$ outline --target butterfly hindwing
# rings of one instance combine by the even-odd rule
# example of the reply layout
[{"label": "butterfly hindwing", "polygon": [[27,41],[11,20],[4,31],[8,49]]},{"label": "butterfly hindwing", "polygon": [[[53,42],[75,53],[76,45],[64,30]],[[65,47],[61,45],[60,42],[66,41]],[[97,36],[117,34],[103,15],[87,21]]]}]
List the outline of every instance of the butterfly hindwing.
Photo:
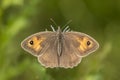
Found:
[{"label": "butterfly hindwing", "polygon": [[77,56],[76,52],[77,54],[75,47],[72,45],[73,41],[73,40],[69,38],[69,37],[64,35],[62,42],[63,42],[62,47],[62,53],[60,57],[59,58],[59,66],[62,67],[67,68],[71,68],[78,65],[81,61],[82,57]]}]

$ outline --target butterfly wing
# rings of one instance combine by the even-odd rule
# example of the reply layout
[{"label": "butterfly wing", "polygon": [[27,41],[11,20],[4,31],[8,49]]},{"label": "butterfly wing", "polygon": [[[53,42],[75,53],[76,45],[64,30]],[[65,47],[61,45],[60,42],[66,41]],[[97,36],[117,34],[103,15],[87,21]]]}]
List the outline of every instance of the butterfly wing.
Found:
[{"label": "butterfly wing", "polygon": [[76,55],[76,50],[74,46],[73,45],[72,46],[73,42],[69,37],[64,37],[62,43],[63,41],[63,47],[62,45],[63,49],[62,47],[62,53],[60,57],[59,55],[59,67],[69,68],[73,68],[73,67],[78,65],[81,61],[82,57],[80,57]]},{"label": "butterfly wing", "polygon": [[57,48],[56,41],[57,43],[56,38],[57,37],[51,37],[51,39],[49,39],[48,44],[46,47],[47,48],[43,48],[45,49],[41,52],[42,54],[38,56],[38,60],[41,64],[47,68],[50,67],[50,68],[59,67],[58,64],[58,59]]},{"label": "butterfly wing", "polygon": [[97,41],[90,36],[84,33],[76,32],[67,32],[66,31],[65,36],[69,38],[70,41],[71,39],[72,43],[70,43],[74,48],[75,50],[76,48],[77,55],[82,57],[86,56],[91,53],[95,51],[99,48],[99,45]]},{"label": "butterfly wing", "polygon": [[[26,51],[37,57],[38,57],[38,61],[43,65],[46,67],[52,67],[50,68],[54,67],[57,67],[58,66],[57,53],[55,47],[56,49],[54,42],[56,38],[55,37],[56,33],[54,32],[50,32],[46,31],[48,32],[40,32],[33,35],[32,35],[24,40],[21,44],[22,48]],[[31,44],[32,42],[32,46]]]},{"label": "butterfly wing", "polygon": [[96,40],[95,40],[91,37],[83,33],[75,32],[66,32],[62,34],[64,35],[63,39],[63,45],[62,54],[59,59],[59,65],[60,67],[71,68],[78,65],[81,61],[82,57],[86,56],[92,52],[94,52],[99,46],[99,45]]},{"label": "butterfly wing", "polygon": [[21,42],[21,47],[26,51],[30,53],[35,56],[36,56],[40,55],[42,50],[44,49],[45,45],[48,45],[48,41],[47,43],[48,39],[52,36],[49,35],[54,35],[54,33],[52,32],[41,32],[34,34],[28,37]]}]

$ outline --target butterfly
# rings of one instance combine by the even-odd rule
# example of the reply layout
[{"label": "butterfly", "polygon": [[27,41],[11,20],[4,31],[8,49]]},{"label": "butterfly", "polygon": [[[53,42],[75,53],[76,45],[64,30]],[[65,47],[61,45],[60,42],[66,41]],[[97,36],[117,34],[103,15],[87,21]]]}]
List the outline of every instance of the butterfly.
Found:
[{"label": "butterfly", "polygon": [[82,58],[97,50],[99,47],[99,43],[94,39],[90,36],[84,33],[73,31],[69,31],[68,27],[67,27],[62,31],[59,26],[58,28],[55,32],[55,30],[52,26],[53,31],[45,31],[36,33],[28,37],[22,41],[21,45],[24,50],[32,54],[32,55],[37,57],[39,62],[44,66],[47,68],[53,68],[57,67],[68,68],[72,68],[76,66],[81,62]]}]

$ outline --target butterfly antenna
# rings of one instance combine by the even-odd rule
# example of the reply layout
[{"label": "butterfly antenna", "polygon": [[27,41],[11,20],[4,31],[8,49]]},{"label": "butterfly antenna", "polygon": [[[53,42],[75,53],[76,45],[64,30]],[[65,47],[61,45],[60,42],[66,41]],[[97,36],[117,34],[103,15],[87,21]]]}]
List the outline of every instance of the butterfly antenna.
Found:
[{"label": "butterfly antenna", "polygon": [[51,18],[49,19],[55,24],[53,25],[58,26],[55,21]]},{"label": "butterfly antenna", "polygon": [[[53,25],[58,26],[55,21],[51,18],[49,19],[55,24]],[[52,30],[55,32],[55,30],[53,26],[51,25]]]},{"label": "butterfly antenna", "polygon": [[[63,31],[64,33],[69,28],[69,26],[67,26],[69,24],[72,22],[72,20],[70,20],[63,26],[63,28],[66,27]],[[66,26],[67,26],[67,27]]]},{"label": "butterfly antenna", "polygon": [[68,30],[69,30],[69,26],[65,27],[66,28],[62,31],[65,32]]},{"label": "butterfly antenna", "polygon": [[69,28],[64,32],[69,32],[70,30],[70,28]]},{"label": "butterfly antenna", "polygon": [[53,26],[51,24],[50,26],[54,33],[55,32],[56,32]]}]

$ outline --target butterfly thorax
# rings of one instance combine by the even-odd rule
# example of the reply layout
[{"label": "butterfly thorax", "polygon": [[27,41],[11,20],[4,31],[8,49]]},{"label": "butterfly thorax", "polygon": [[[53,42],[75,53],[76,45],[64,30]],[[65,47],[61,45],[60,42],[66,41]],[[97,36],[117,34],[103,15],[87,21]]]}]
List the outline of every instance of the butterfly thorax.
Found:
[{"label": "butterfly thorax", "polygon": [[62,44],[63,36],[62,32],[60,28],[61,27],[58,27],[57,34],[57,39],[58,43],[57,44],[57,50],[58,56],[61,56],[62,54],[62,50],[63,42]]}]

